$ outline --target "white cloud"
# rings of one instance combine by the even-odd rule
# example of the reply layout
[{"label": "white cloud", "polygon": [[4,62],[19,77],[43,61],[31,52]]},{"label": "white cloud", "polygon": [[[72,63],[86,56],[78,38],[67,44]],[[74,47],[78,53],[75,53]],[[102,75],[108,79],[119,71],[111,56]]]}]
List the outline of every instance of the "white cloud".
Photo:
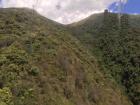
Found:
[{"label": "white cloud", "polygon": [[[105,9],[111,4],[114,2],[119,1],[117,0],[3,0],[3,7],[25,7],[32,8],[34,4],[35,5],[35,9],[41,14],[45,16],[50,19],[54,20],[58,22],[66,24],[74,22],[84,18],[94,13],[98,13],[103,11]],[[125,1],[127,0],[123,0]]]}]

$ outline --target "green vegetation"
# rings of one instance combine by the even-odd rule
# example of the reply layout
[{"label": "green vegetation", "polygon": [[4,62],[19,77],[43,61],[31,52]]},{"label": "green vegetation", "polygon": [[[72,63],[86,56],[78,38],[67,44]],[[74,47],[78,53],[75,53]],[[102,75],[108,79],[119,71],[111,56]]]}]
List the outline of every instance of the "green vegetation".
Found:
[{"label": "green vegetation", "polygon": [[[105,13],[100,17],[99,17],[98,14],[85,21],[85,19],[83,24],[83,22],[72,24],[70,27],[75,36],[96,56],[100,65],[104,70],[103,72],[107,75],[109,74],[122,86],[124,86],[126,92],[134,104],[135,105],[139,105],[140,103],[140,93],[139,89],[140,81],[140,32],[140,28],[138,27],[136,28],[138,20],[137,17],[133,16],[128,16],[130,15],[125,14],[121,17],[121,21],[120,25],[116,14],[107,13]],[[96,25],[93,21],[93,29],[91,29],[91,20],[92,18],[96,18]],[[97,26],[99,27],[94,27]]]},{"label": "green vegetation", "polygon": [[[104,66],[100,66],[100,62],[97,62],[97,59],[92,55],[90,51],[83,46],[79,40],[78,40],[68,32],[66,28],[62,25],[45,18],[41,16],[36,13],[32,14],[32,10],[26,9],[16,9],[12,8],[10,9],[0,9],[0,104],[5,105],[132,105],[131,101],[130,101],[125,93],[109,74],[108,75],[104,74]],[[91,37],[89,33],[87,38]]]},{"label": "green vegetation", "polygon": [[4,89],[0,89],[0,105],[14,105],[12,101],[12,94],[9,88],[2,88]]}]

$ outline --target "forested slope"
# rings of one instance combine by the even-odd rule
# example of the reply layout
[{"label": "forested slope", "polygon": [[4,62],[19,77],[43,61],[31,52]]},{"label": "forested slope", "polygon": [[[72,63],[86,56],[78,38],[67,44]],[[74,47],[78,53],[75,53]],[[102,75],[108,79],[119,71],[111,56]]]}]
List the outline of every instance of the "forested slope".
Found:
[{"label": "forested slope", "polygon": [[[135,105],[139,105],[140,103],[140,20],[139,15],[133,15],[123,14],[120,21],[118,19],[118,15],[105,11],[102,15],[96,14],[92,16],[85,20],[72,24],[68,26],[69,30],[73,33],[73,35],[77,37],[83,44],[88,49],[93,53],[93,55],[97,57],[100,64],[104,69],[104,73],[107,74],[111,74],[114,79],[122,86],[124,86],[124,89],[134,104]],[[92,23],[92,18],[96,18]],[[97,22],[96,24],[94,23]]]},{"label": "forested slope", "polygon": [[81,43],[66,30],[63,25],[57,23],[43,17],[39,15],[31,10],[27,9],[17,9],[11,8],[9,9],[0,9],[0,105],[131,105],[131,103],[126,95],[115,82],[102,73],[102,69],[96,60],[88,50],[81,45]]}]

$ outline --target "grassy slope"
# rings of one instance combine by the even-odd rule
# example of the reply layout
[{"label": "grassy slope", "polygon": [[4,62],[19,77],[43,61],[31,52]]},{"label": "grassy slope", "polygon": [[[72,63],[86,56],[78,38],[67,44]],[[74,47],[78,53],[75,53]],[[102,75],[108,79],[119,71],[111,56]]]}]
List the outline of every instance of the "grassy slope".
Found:
[{"label": "grassy slope", "polygon": [[124,94],[115,83],[113,80],[109,79],[100,71],[101,69],[93,56],[83,47],[81,45],[77,39],[70,35],[67,31],[62,28],[60,24],[56,23],[45,18],[37,14],[32,15],[32,11],[27,9],[0,9],[0,87],[0,91],[3,95],[0,98],[0,103],[6,105],[69,105],[131,105],[131,103]]},{"label": "grassy slope", "polygon": [[[98,58],[98,62],[99,62],[101,67],[102,65],[106,74],[111,74],[115,78],[118,83],[124,86],[127,93],[128,94],[135,105],[139,105],[140,99],[140,93],[139,89],[140,81],[139,74],[140,76],[140,56],[139,58],[140,52],[140,27],[139,23],[140,23],[139,15],[128,15],[130,16],[124,15],[122,18],[122,23],[119,27],[117,16],[118,15],[109,13],[104,16],[104,14],[101,15],[97,14],[94,15],[85,20],[69,25],[69,27],[74,35],[75,36]],[[96,25],[94,21],[98,22],[96,23]]]}]

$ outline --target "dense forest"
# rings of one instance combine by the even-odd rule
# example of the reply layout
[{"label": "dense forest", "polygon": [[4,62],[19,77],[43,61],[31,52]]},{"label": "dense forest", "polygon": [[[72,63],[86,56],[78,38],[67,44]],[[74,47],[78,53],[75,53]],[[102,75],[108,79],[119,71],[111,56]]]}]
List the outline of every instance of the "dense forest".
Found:
[{"label": "dense forest", "polygon": [[[117,81],[119,85],[123,86],[124,89],[134,104],[135,105],[139,105],[140,103],[140,29],[138,25],[136,28],[138,18],[134,18],[138,16],[133,16],[126,14],[122,15],[120,20],[118,19],[118,15],[116,14],[110,13],[106,10],[103,14],[98,14],[92,17],[88,20],[80,21],[82,22],[72,24],[69,26],[72,32],[78,39],[80,39],[83,44],[98,58],[98,62],[102,64],[100,65],[103,66],[105,75],[106,74],[111,74],[112,77]],[[93,20],[97,22],[98,23],[92,23],[92,18],[96,18]],[[93,27],[90,26],[94,25],[93,26]]]}]

